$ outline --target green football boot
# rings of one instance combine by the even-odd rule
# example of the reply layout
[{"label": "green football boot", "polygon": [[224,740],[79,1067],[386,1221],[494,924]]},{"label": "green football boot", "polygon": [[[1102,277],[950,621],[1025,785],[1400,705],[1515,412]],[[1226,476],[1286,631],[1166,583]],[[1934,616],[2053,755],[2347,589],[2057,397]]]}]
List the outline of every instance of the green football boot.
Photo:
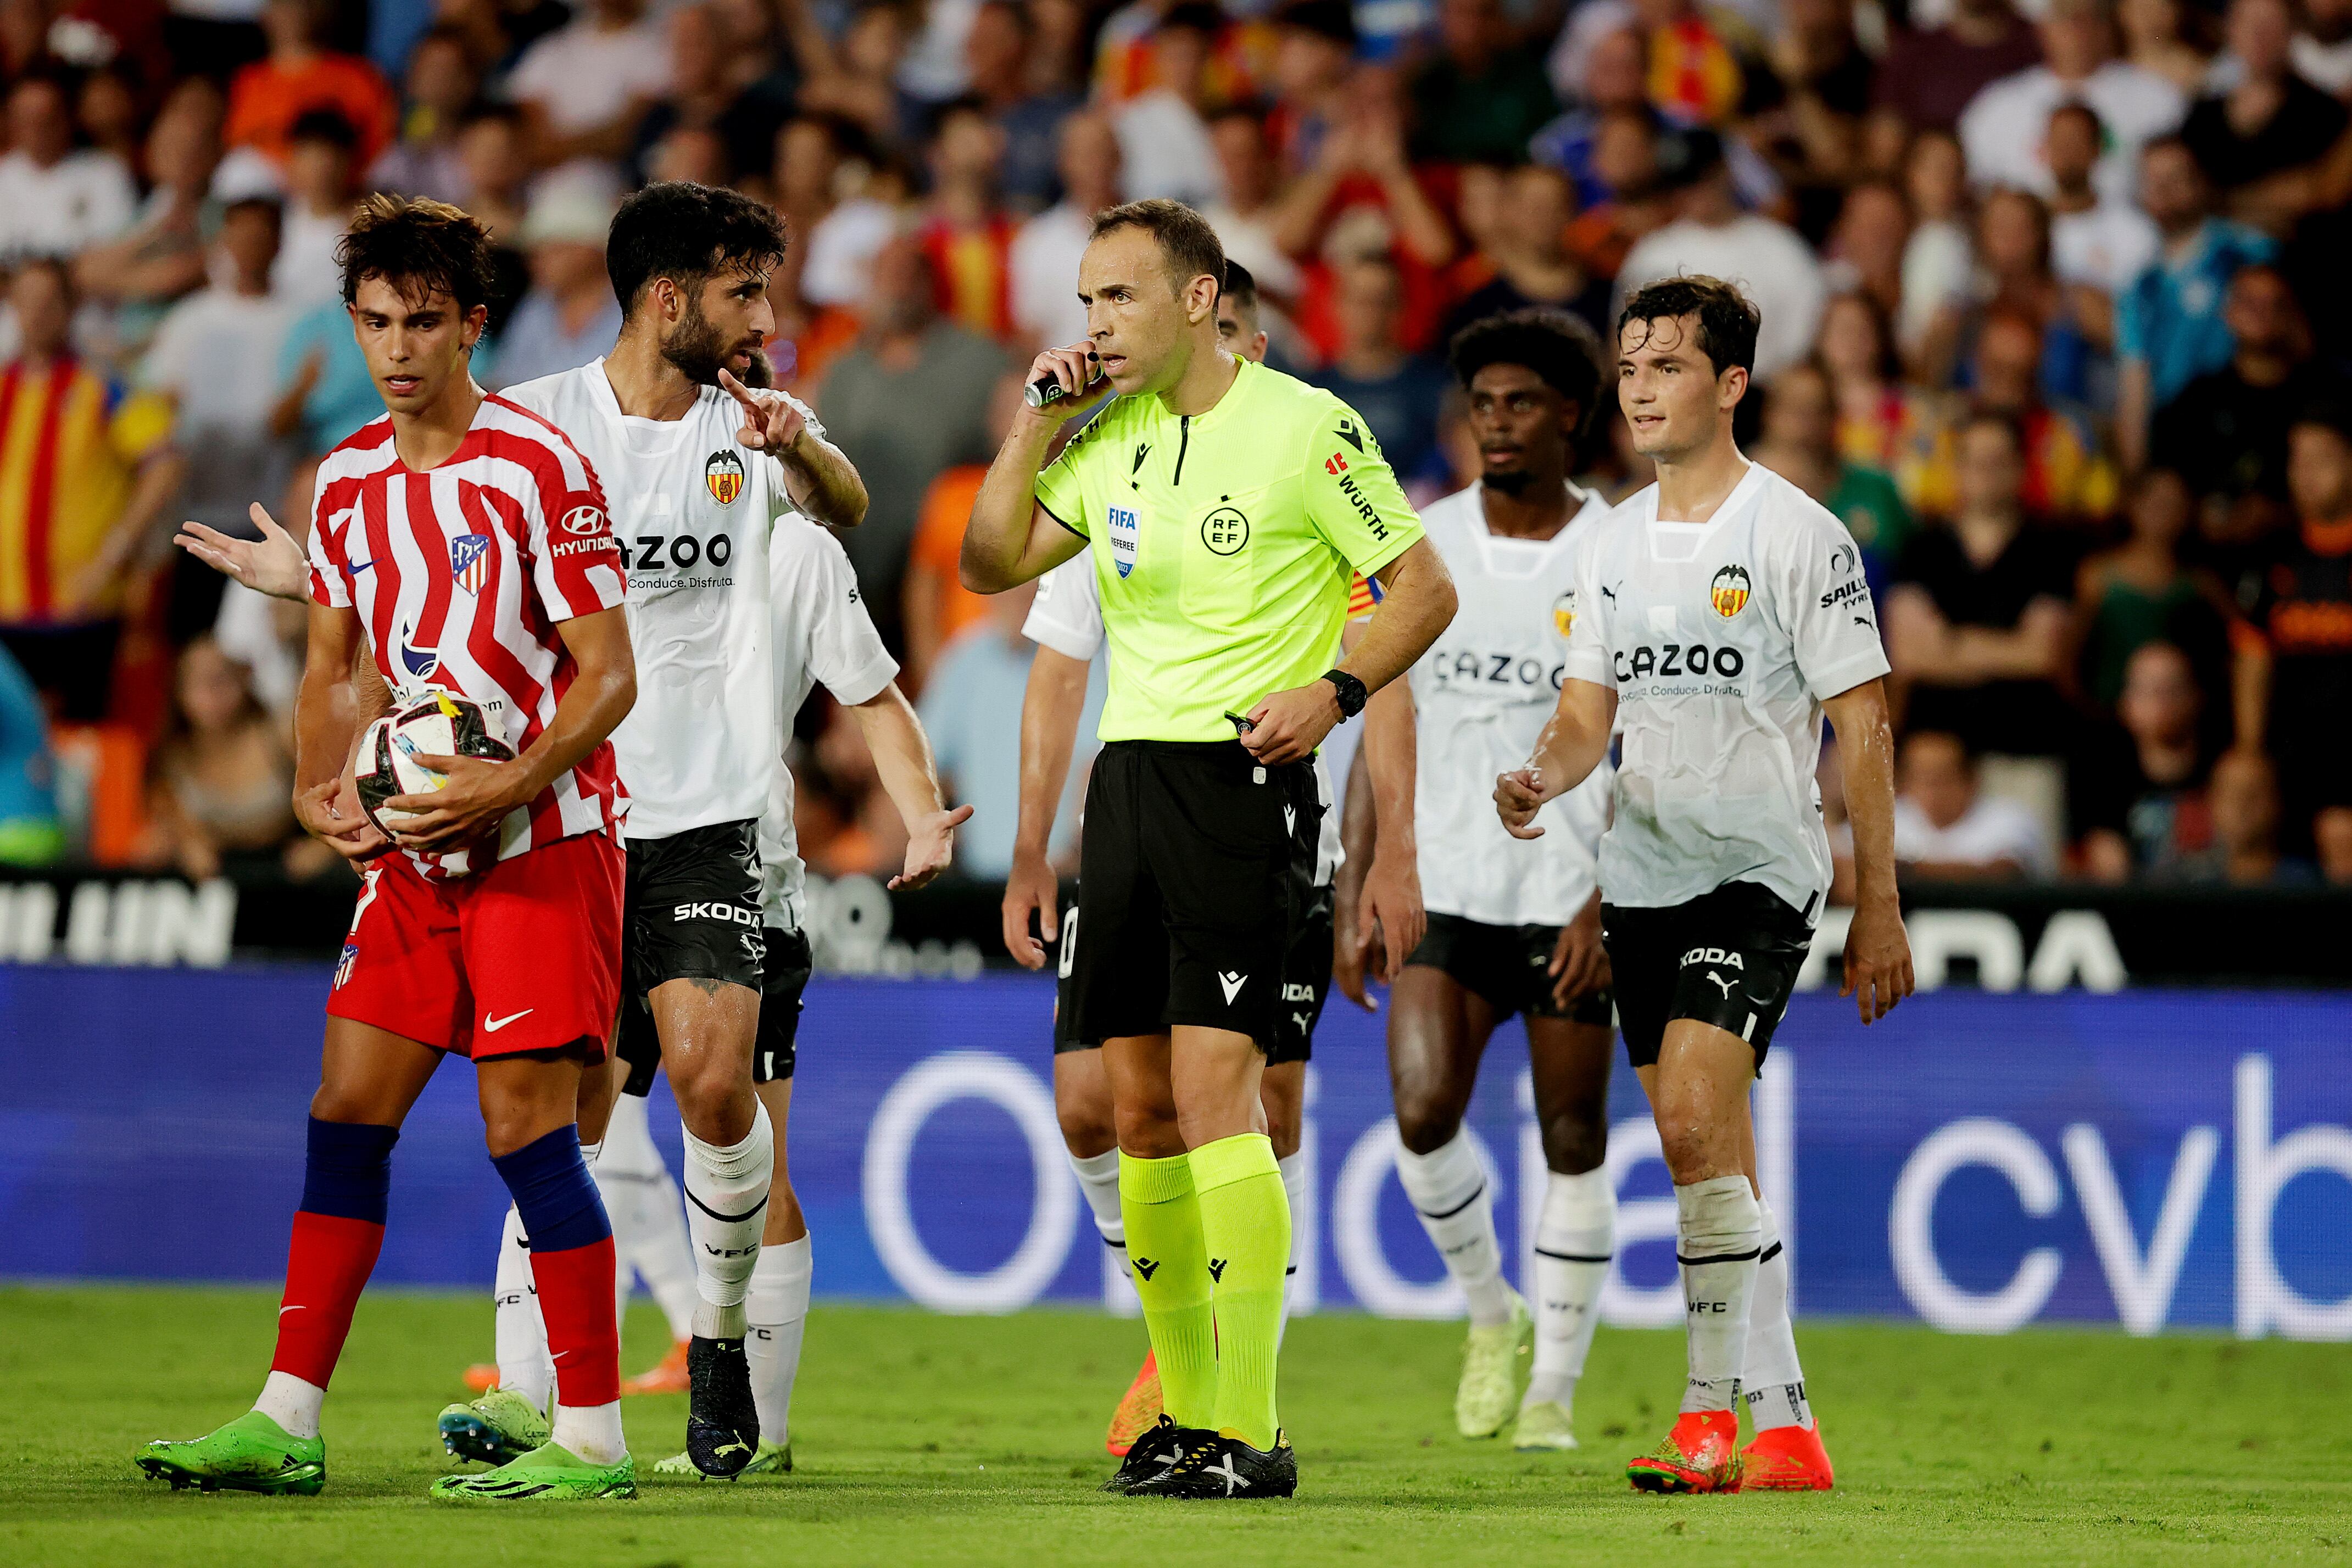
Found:
[{"label": "green football boot", "polygon": [[637,1495],[634,1459],[625,1454],[615,1465],[592,1465],[551,1440],[493,1470],[443,1477],[433,1483],[428,1493],[435,1500],[480,1504],[524,1501],[551,1501],[634,1499]]},{"label": "green football boot", "polygon": [[461,1458],[499,1466],[511,1461],[551,1441],[551,1423],[524,1396],[513,1391],[495,1389],[470,1402],[451,1404],[437,1417],[437,1427],[447,1453]]},{"label": "green football boot", "polygon": [[194,1486],[206,1492],[226,1490],[277,1495],[317,1496],[325,1481],[324,1446],[322,1437],[298,1438],[287,1433],[270,1416],[252,1410],[204,1437],[185,1441],[153,1440],[134,1456],[136,1464],[151,1478],[169,1481],[174,1491]]},{"label": "green football boot", "polygon": [[680,1453],[656,1462],[653,1473],[665,1479],[703,1480],[731,1479],[748,1477],[786,1475],[793,1469],[791,1441],[777,1444],[763,1437],[759,1443],[754,1458],[732,1477],[709,1477],[694,1465],[690,1454]]}]

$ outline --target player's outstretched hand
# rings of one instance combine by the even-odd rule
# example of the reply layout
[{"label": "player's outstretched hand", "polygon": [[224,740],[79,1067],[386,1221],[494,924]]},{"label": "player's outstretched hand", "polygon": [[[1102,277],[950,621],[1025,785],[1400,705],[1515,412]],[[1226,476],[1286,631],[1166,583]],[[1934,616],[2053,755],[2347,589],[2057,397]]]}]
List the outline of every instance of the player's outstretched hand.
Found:
[{"label": "player's outstretched hand", "polygon": [[1263,764],[1282,765],[1307,760],[1342,716],[1333,685],[1320,677],[1307,685],[1272,694],[1259,702],[1247,716],[1251,726],[1240,734],[1240,743]]},{"label": "player's outstretched hand", "polygon": [[174,542],[206,564],[244,585],[274,598],[300,601],[306,598],[307,571],[303,549],[258,502],[252,504],[248,513],[265,538],[257,541],[236,538],[196,521],[184,521]]},{"label": "player's outstretched hand", "polygon": [[402,846],[427,852],[452,851],[494,832],[506,815],[525,802],[514,793],[525,776],[520,763],[419,753],[414,760],[420,766],[445,776],[446,783],[430,793],[394,796],[383,802],[384,809],[415,814],[415,821],[396,834]]},{"label": "player's outstretched hand", "polygon": [[738,443],[749,449],[780,455],[791,449],[806,425],[796,403],[782,396],[761,397],[723,367],[719,371],[719,386],[739,402],[745,421],[737,434]]},{"label": "player's outstretched hand", "polygon": [[1579,998],[1596,993],[1612,984],[1612,968],[1602,938],[1599,895],[1596,892],[1576,918],[1561,929],[1548,971],[1553,980],[1552,995],[1556,1005],[1565,1008]]},{"label": "player's outstretched hand", "polygon": [[1050,376],[1059,383],[1065,394],[1039,407],[1027,408],[1030,414],[1058,423],[1082,412],[1087,403],[1080,394],[1103,375],[1097,355],[1087,342],[1069,346],[1045,350],[1033,360],[1024,384],[1033,384]]},{"label": "player's outstretched hand", "polygon": [[295,793],[294,812],[302,830],[349,861],[356,862],[380,856],[389,846],[388,841],[359,809],[348,775]]},{"label": "player's outstretched hand", "polygon": [[1912,959],[1899,908],[1891,899],[1858,906],[1848,931],[1844,955],[1844,972],[1840,996],[1856,996],[1861,1020],[1866,1026],[1885,1016],[1915,989]]},{"label": "player's outstretched hand", "polygon": [[1366,981],[1370,952],[1378,937],[1375,924],[1358,913],[1362,894],[1338,899],[1334,913],[1333,984],[1342,996],[1367,1013],[1378,1011],[1378,998],[1368,991]]},{"label": "player's outstretched hand", "polygon": [[1420,944],[1426,932],[1426,913],[1413,857],[1376,852],[1360,898],[1358,923],[1360,939],[1370,958],[1372,933],[1377,925],[1381,961],[1378,977],[1392,985],[1411,954]]},{"label": "player's outstretched hand", "polygon": [[1542,836],[1546,830],[1534,824],[1534,818],[1549,797],[1544,793],[1540,770],[1531,766],[1499,775],[1493,796],[1505,829],[1517,839],[1530,840]]},{"label": "player's outstretched hand", "polygon": [[1032,849],[1016,849],[1002,904],[1002,935],[1008,953],[1023,968],[1041,970],[1048,960],[1045,944],[1055,942],[1058,936],[1058,880],[1045,853]]},{"label": "player's outstretched hand", "polygon": [[949,868],[952,861],[954,831],[973,815],[973,808],[969,804],[929,814],[911,824],[901,873],[887,883],[889,890],[911,890],[925,885]]}]

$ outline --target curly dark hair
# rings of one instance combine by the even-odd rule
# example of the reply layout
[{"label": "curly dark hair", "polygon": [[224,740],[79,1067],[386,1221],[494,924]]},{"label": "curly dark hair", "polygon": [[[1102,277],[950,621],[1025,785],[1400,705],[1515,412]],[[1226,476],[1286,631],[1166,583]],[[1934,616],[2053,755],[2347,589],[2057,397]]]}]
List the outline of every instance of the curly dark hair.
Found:
[{"label": "curly dark hair", "polygon": [[1528,307],[1476,319],[1455,335],[1448,349],[1449,366],[1465,392],[1479,371],[1496,363],[1524,366],[1580,411],[1576,435],[1580,442],[1589,430],[1600,402],[1601,346],[1597,336],[1584,321],[1560,309]]},{"label": "curly dark hair", "polygon": [[1707,357],[1717,375],[1735,365],[1752,373],[1760,321],[1759,308],[1735,285],[1706,275],[1691,274],[1661,279],[1635,290],[1620,312],[1616,325],[1620,340],[1627,324],[1696,316],[1697,320],[1696,347]]},{"label": "curly dark hair", "polygon": [[606,246],[607,272],[624,312],[632,311],[646,286],[656,277],[667,277],[690,297],[696,297],[704,279],[727,269],[762,270],[775,266],[784,256],[788,239],[782,218],[772,208],[732,189],[681,181],[652,183],[625,199],[614,220]]},{"label": "curly dark hair", "polygon": [[438,292],[448,295],[463,313],[487,302],[494,286],[489,236],[480,222],[457,206],[437,201],[378,193],[365,200],[336,249],[342,274],[342,298],[347,305],[354,303],[359,284],[373,277],[387,283],[406,303],[418,304]]}]

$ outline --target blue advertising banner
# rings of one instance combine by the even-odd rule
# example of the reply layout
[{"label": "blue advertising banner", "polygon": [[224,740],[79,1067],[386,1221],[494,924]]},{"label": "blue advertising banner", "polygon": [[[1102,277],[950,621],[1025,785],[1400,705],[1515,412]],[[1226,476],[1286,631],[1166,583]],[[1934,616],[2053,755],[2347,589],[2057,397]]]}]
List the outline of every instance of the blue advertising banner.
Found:
[{"label": "blue advertising banner", "polygon": [[[1952,989],[1916,998],[1870,1031],[1832,994],[1800,993],[1755,1094],[1760,1168],[1790,1245],[1801,1312],[1913,1319],[1956,1332],[2003,1333],[2036,1321],[2117,1322],[2138,1334],[2185,1326],[2352,1340],[2352,997],[2284,993],[1994,994]],[[300,1181],[305,1109],[314,1081],[327,967],[233,966],[218,970],[0,969],[0,1276],[275,1281]],[[1050,1089],[1051,984],[1037,977],[992,975],[970,981],[818,980],[809,991],[792,1125],[793,1168],[815,1242],[818,1293],[988,1312],[1049,1300],[1131,1307],[1065,1163]],[[1315,1167],[1302,1305],[1448,1317],[1460,1304],[1396,1184],[1381,1019],[1335,1000],[1317,1040],[1305,1152]],[[468,1069],[452,1062],[416,1107],[397,1150],[389,1235],[376,1278],[390,1284],[488,1287],[506,1197],[483,1153]],[[1637,1084],[1622,1066],[1612,1096],[1611,1169],[1620,1192],[1619,1244],[1603,1312],[1621,1325],[1679,1323],[1670,1189]],[[1497,1221],[1520,1278],[1544,1174],[1529,1108],[1523,1037],[1513,1025],[1496,1038],[1469,1124],[1496,1177]],[[665,1089],[656,1089],[656,1137],[674,1162],[678,1136]]]}]

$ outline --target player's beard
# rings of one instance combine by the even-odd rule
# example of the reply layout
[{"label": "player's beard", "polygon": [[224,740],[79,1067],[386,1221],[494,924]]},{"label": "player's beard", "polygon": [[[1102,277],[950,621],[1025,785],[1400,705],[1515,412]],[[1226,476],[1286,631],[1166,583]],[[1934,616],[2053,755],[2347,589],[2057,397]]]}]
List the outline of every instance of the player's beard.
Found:
[{"label": "player's beard", "polygon": [[[719,330],[700,310],[698,303],[689,300],[686,315],[662,350],[665,360],[698,385],[718,385],[719,371],[740,346],[728,343]],[[773,370],[762,348],[754,347],[749,350],[749,364],[736,375],[748,387],[765,390],[773,384]]]},{"label": "player's beard", "polygon": [[1501,492],[1515,498],[1521,497],[1533,483],[1535,476],[1526,467],[1486,471],[1482,474],[1482,482],[1485,487]]}]

